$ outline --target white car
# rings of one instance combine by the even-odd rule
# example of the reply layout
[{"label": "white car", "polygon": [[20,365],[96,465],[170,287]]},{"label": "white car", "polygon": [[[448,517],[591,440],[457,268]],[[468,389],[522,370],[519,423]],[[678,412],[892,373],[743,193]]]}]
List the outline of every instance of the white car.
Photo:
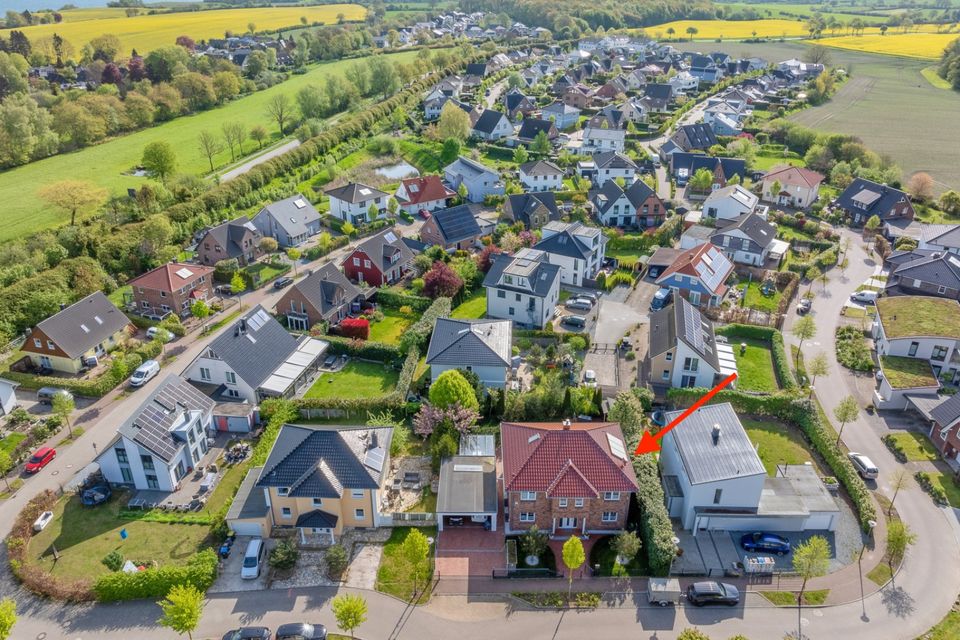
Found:
[{"label": "white car", "polygon": [[848,457],[860,476],[865,479],[876,479],[879,474],[879,470],[869,457],[864,454],[852,451],[848,453]]},{"label": "white car", "polygon": [[152,359],[146,361],[136,369],[130,379],[130,384],[133,388],[142,386],[151,379],[159,374],[160,370],[160,363]]},{"label": "white car", "polygon": [[158,337],[165,343],[171,341],[174,337],[172,333],[169,331],[160,327],[155,326],[147,328],[146,336],[150,341]]},{"label": "white car", "polygon": [[594,370],[586,370],[584,373],[584,386],[593,387],[597,387],[597,379],[596,374]]}]

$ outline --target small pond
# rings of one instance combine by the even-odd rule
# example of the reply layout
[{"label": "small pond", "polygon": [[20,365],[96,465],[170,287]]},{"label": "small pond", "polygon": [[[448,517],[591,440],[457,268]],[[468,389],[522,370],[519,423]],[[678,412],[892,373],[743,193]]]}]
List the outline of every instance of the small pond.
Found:
[{"label": "small pond", "polygon": [[393,180],[397,180],[413,176],[418,176],[419,172],[415,167],[404,161],[395,164],[383,166],[375,169],[376,173],[386,178]]}]

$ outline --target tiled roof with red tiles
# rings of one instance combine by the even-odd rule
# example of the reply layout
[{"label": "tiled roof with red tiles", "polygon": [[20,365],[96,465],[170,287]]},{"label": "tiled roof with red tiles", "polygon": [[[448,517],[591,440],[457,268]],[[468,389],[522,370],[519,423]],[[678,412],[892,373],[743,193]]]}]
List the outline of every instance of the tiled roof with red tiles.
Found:
[{"label": "tiled roof with red tiles", "polygon": [[818,187],[825,178],[819,173],[815,171],[801,167],[785,166],[780,166],[772,169],[764,176],[764,180],[773,179],[781,183],[782,186],[802,186],[810,188]]},{"label": "tiled roof with red tiles", "polygon": [[137,287],[168,292],[172,292],[190,284],[204,275],[209,281],[215,268],[196,264],[174,263],[167,263],[129,281],[128,284]]},{"label": "tiled roof with red tiles", "polygon": [[711,243],[706,243],[681,252],[670,266],[666,268],[656,280],[657,284],[664,282],[674,274],[679,273],[699,279],[701,283],[715,295],[721,296],[728,290],[725,282],[734,268],[732,262],[723,254],[721,250]]},{"label": "tiled roof with red tiles", "polygon": [[406,194],[406,198],[398,198],[402,204],[416,204],[451,198],[457,194],[453,191],[449,189],[443,184],[440,176],[433,175],[404,179],[401,183]]},{"label": "tiled roof with red tiles", "polygon": [[627,453],[621,458],[610,447],[624,447],[622,431],[617,423],[603,422],[589,422],[573,423],[565,427],[562,423],[505,423],[501,423],[501,439],[504,486],[505,491],[541,491],[564,497],[590,497],[606,491],[632,492],[637,490],[637,480]]}]

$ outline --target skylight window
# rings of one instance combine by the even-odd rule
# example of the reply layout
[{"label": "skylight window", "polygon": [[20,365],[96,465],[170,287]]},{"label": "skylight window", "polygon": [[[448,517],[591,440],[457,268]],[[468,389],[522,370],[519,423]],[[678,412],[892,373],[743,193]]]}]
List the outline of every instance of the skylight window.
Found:
[{"label": "skylight window", "polygon": [[194,275],[192,271],[188,268],[184,267],[175,272],[177,276],[182,279],[187,279]]},{"label": "skylight window", "polygon": [[297,209],[301,209],[306,207],[306,203],[303,199],[299,198],[293,201],[293,203]]},{"label": "skylight window", "polygon": [[90,331],[88,327],[84,324],[81,324],[80,326],[82,330],[86,333],[90,333]]},{"label": "skylight window", "polygon": [[624,444],[622,440],[613,435],[608,433],[607,438],[612,455],[625,461],[628,460],[624,446]]}]

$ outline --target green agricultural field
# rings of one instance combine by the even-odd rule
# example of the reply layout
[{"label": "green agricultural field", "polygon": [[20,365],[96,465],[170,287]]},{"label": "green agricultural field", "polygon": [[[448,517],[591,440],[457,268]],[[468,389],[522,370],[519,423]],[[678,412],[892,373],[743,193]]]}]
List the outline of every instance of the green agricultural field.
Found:
[{"label": "green agricultural field", "polygon": [[[949,189],[960,189],[960,162],[943,162],[943,158],[954,157],[960,145],[960,128],[942,126],[948,122],[960,122],[960,103],[955,92],[942,90],[931,85],[920,73],[931,62],[831,48],[830,55],[833,64],[850,68],[851,77],[830,101],[820,106],[801,110],[789,116],[790,120],[818,130],[857,135],[872,151],[890,156],[903,170],[904,180],[916,171],[925,171],[935,179],[937,192]],[[756,55],[772,62],[802,57],[809,45],[797,42],[751,44],[750,43],[711,43],[710,50],[718,50],[734,55]],[[703,42],[673,44],[681,50],[704,50]],[[922,103],[923,109],[915,108]]]},{"label": "green agricultural field", "polygon": [[[257,124],[265,126],[275,139],[279,138],[277,125],[265,113],[267,104],[274,95],[282,92],[292,99],[300,88],[311,83],[320,83],[333,74],[344,76],[356,61],[339,61],[311,66],[307,74],[291,76],[286,82],[231,102],[223,107],[181,118],[74,152],[56,156],[0,173],[0,202],[4,203],[0,216],[0,242],[64,224],[69,218],[44,204],[35,193],[40,186],[66,178],[88,180],[108,189],[115,195],[140,186],[146,179],[126,175],[139,164],[144,147],[151,142],[162,140],[170,143],[177,152],[178,171],[184,173],[205,174],[210,167],[197,146],[197,137],[201,131],[219,132],[222,123],[233,121],[244,123],[249,128]],[[417,55],[415,51],[387,55],[391,60],[409,62]],[[231,159],[226,150],[214,158],[215,165],[224,164]],[[249,141],[243,146],[246,152],[256,151],[256,143]]]}]

